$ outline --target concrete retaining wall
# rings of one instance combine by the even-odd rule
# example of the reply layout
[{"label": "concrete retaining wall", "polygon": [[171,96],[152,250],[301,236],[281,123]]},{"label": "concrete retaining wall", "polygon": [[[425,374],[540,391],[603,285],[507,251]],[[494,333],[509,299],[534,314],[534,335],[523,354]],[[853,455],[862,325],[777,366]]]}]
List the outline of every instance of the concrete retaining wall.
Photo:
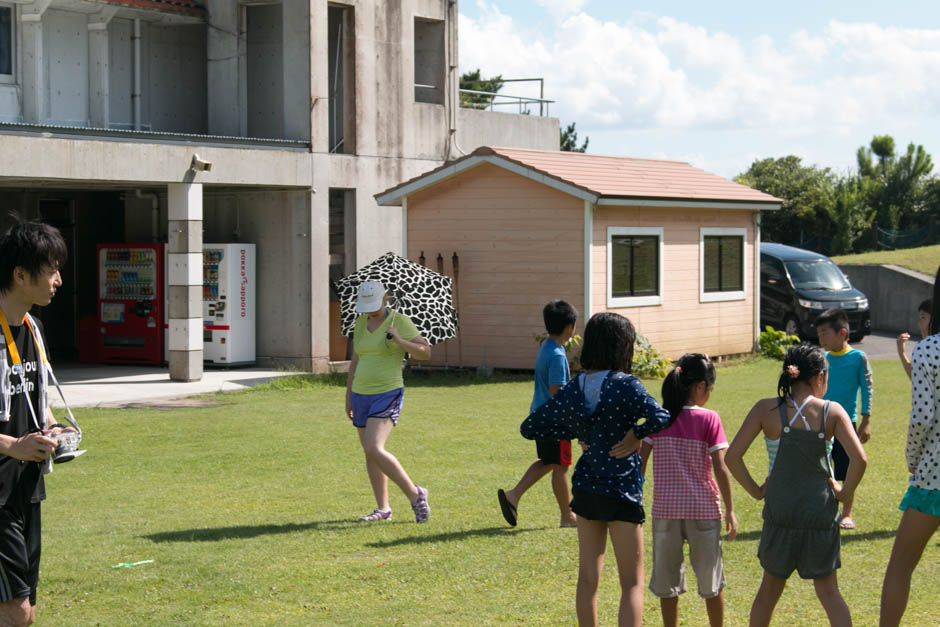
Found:
[{"label": "concrete retaining wall", "polygon": [[893,265],[844,265],[839,267],[848,277],[853,286],[865,293],[869,300],[870,306],[872,329],[894,333],[907,332],[917,335],[918,305],[932,295],[933,277]]}]

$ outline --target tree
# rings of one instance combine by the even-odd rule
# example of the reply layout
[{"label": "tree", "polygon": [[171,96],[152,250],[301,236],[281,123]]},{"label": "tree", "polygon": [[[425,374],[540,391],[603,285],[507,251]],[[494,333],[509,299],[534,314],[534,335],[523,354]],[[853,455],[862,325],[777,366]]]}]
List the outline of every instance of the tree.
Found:
[{"label": "tree", "polygon": [[927,186],[933,166],[931,157],[921,145],[908,144],[905,154],[898,156],[895,151],[895,141],[890,135],[874,136],[867,148],[863,146],[857,150],[858,176],[868,181],[868,202],[875,212],[875,219],[880,227],[893,229],[922,227],[927,211]]},{"label": "tree", "polygon": [[826,209],[833,224],[832,239],[829,246],[829,254],[843,254],[853,252],[858,242],[870,228],[874,217],[874,212],[868,204],[871,184],[869,179],[852,175],[847,175],[836,182],[833,192],[832,203]]},{"label": "tree", "polygon": [[583,144],[579,147],[577,146],[578,138],[576,130],[576,123],[573,122],[566,127],[560,130],[560,151],[580,152],[584,153],[589,143],[589,137],[585,136]]},{"label": "tree", "polygon": [[780,198],[783,202],[780,210],[764,212],[762,220],[762,239],[799,246],[812,246],[823,252],[828,248],[828,242],[816,240],[817,234],[830,233],[833,223],[830,212],[833,202],[835,179],[829,168],[802,165],[801,158],[792,155],[776,159],[770,158],[754,161],[748,170],[735,178],[736,182],[743,184]]},{"label": "tree", "polygon": [[[462,90],[470,90],[484,92],[488,92],[492,94],[498,93],[504,84],[500,75],[486,79],[482,78],[480,68],[475,70],[466,72],[461,75],[459,87]],[[491,105],[494,95],[466,93],[460,92],[460,99],[461,106],[471,108],[484,109]]]}]

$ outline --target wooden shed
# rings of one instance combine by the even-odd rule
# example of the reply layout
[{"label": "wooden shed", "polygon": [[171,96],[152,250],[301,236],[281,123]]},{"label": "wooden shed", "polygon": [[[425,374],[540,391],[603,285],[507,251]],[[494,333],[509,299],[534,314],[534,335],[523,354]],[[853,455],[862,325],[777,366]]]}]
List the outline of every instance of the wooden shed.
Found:
[{"label": "wooden shed", "polygon": [[[460,317],[460,334],[434,351],[433,365],[480,366],[485,349],[486,366],[532,369],[538,345],[532,336],[544,332],[541,309],[551,299],[564,298],[580,310],[578,332],[591,314],[612,310],[628,317],[661,353],[673,359],[688,351],[720,355],[752,351],[759,332],[759,263],[760,211],[780,209],[781,200],[681,162],[484,146],[472,153],[376,195],[379,205],[404,207],[402,251],[414,262],[423,254],[428,267],[438,270],[438,255],[442,256],[444,272],[455,279],[456,303]],[[454,252],[459,262],[456,277],[452,264]]]}]

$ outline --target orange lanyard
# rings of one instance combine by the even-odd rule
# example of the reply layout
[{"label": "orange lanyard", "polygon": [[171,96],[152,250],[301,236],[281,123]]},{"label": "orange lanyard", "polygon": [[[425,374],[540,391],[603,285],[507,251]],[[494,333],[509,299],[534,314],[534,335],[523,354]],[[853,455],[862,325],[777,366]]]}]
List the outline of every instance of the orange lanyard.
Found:
[{"label": "orange lanyard", "polygon": [[[0,307],[0,322],[6,342],[7,349],[11,357],[13,373],[19,375],[21,383],[21,388],[27,400],[27,402],[33,422],[37,430],[42,431],[42,429],[37,418],[36,413],[29,395],[25,375],[25,371],[9,325],[5,314]],[[32,336],[36,347],[42,359],[43,363],[48,363],[33,330],[28,317],[24,317],[24,321]]]}]

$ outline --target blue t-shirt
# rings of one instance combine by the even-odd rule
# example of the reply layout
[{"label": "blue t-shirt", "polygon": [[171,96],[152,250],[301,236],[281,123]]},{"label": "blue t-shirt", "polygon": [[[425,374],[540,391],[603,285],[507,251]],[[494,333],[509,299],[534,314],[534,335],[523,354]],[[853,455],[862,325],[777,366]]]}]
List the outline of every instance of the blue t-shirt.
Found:
[{"label": "blue t-shirt", "polygon": [[530,408],[530,414],[550,399],[549,386],[554,385],[565,386],[570,378],[570,373],[565,349],[550,338],[547,338],[540,347],[535,366],[535,379],[533,399]]},{"label": "blue t-shirt", "polygon": [[857,422],[858,416],[858,397],[861,392],[861,414],[870,414],[873,395],[872,370],[866,354],[859,350],[851,348],[843,353],[827,352],[826,356],[829,365],[828,386],[824,399],[837,402],[843,407],[853,423]]}]

